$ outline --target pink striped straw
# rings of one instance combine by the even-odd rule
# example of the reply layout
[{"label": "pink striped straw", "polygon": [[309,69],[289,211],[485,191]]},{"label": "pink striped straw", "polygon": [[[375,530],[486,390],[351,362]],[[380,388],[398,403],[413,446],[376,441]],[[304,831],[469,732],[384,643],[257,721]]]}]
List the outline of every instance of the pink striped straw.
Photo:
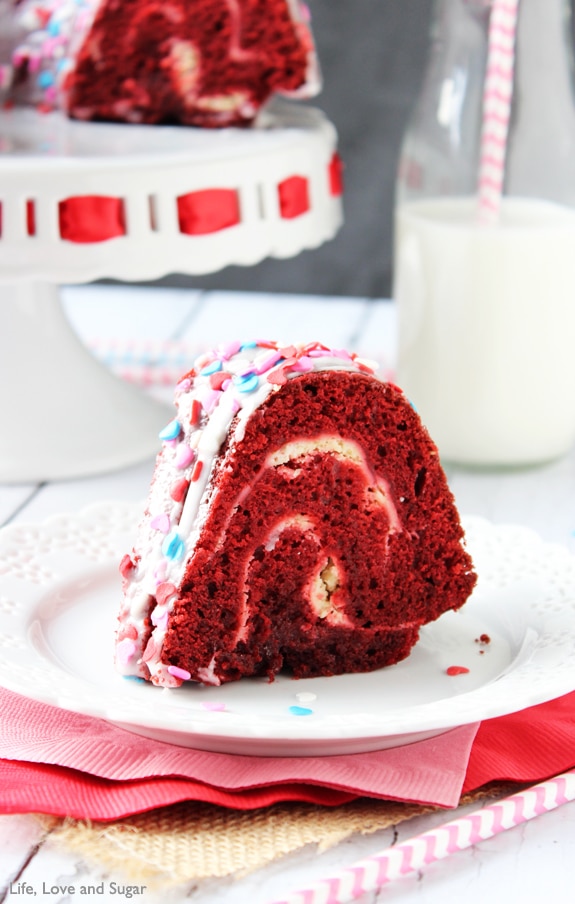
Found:
[{"label": "pink striped straw", "polygon": [[488,55],[483,97],[483,114],[478,183],[478,210],[480,223],[495,223],[499,217],[505,170],[509,124],[512,100],[515,56],[515,43],[518,11],[520,0],[493,0],[489,26],[488,43]]},{"label": "pink striped straw", "polygon": [[308,888],[295,891],[287,897],[268,904],[347,904],[404,876],[519,825],[575,799],[575,769],[544,781],[495,803],[433,829],[346,868],[333,877],[319,880]]}]

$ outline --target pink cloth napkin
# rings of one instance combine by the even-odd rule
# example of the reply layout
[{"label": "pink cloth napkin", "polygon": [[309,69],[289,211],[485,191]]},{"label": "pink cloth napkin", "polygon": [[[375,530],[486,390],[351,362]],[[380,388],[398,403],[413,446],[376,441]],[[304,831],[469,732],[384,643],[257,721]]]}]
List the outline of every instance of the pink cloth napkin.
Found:
[{"label": "pink cloth napkin", "polygon": [[451,807],[457,806],[478,724],[463,726],[439,736],[399,748],[360,754],[319,757],[258,757],[198,751],[145,738],[103,721],[30,700],[5,689],[0,689],[0,802],[0,812],[42,812],[98,819],[109,819],[186,799],[204,800],[244,809],[284,800],[302,800],[334,805],[361,795]]}]

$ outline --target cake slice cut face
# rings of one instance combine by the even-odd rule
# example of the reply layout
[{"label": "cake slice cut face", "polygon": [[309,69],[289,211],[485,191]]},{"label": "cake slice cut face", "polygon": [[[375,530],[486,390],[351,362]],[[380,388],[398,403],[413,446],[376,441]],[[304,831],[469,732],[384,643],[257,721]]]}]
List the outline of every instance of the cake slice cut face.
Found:
[{"label": "cake slice cut face", "polygon": [[122,559],[123,593],[116,644],[116,665],[123,674],[140,676],[162,686],[175,687],[189,680],[215,685],[249,676],[273,676],[283,669],[299,678],[374,670],[404,660],[416,642],[422,625],[465,603],[476,581],[457,511],[434,445],[411,405],[398,388],[377,378],[368,361],[317,344],[285,347],[268,342],[246,346],[234,343],[203,356],[176,390],[177,416],[165,430],[146,509],[133,552]]}]

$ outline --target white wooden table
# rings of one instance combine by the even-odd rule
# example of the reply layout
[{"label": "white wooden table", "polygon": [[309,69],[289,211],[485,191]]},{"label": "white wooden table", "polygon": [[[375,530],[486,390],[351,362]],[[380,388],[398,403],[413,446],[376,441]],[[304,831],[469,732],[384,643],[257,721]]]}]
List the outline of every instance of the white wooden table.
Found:
[{"label": "white wooden table", "polygon": [[[234,338],[272,337],[287,341],[316,338],[336,346],[352,348],[393,365],[396,335],[393,304],[385,301],[207,293],[180,290],[93,286],[65,290],[65,308],[82,339],[182,340],[199,347]],[[568,805],[452,857],[379,892],[366,895],[361,903],[440,904],[448,900],[482,904],[486,901],[573,902],[572,865],[575,860],[575,804]],[[575,551],[575,451],[562,460],[541,468],[505,473],[476,473],[448,467],[448,478],[461,513],[482,515],[495,522],[514,522],[533,528],[546,540],[562,544]],[[312,846],[241,880],[215,880],[163,896],[161,900],[197,904],[265,904],[372,854],[456,815],[450,812],[420,818],[370,836],[356,836],[320,856]],[[104,893],[93,897],[108,904],[126,898],[110,891],[112,880],[125,885],[125,877],[106,875],[45,840],[33,816],[4,815],[0,817],[0,903],[26,900],[28,885],[36,894],[36,901],[66,904],[82,898],[61,892],[44,894],[43,887],[104,883]],[[0,486],[0,524],[42,520],[55,513],[76,510],[101,499],[144,500],[153,465],[151,460],[102,476],[58,482]],[[159,904],[160,897],[150,891],[137,899],[149,904]]]}]

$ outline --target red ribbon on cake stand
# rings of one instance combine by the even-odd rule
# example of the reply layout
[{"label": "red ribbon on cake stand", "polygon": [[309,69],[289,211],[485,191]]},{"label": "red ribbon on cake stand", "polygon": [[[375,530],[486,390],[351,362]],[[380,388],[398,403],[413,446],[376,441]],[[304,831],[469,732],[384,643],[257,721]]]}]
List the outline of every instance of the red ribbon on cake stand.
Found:
[{"label": "red ribbon on cake stand", "polygon": [[116,377],[94,358],[68,324],[60,299],[59,285],[109,278],[132,282],[157,279],[171,272],[200,275],[231,265],[253,265],[267,257],[287,258],[332,238],[342,224],[341,173],[335,130],[319,110],[275,99],[252,128],[220,130],[72,122],[58,112],[43,114],[33,109],[19,108],[0,112],[0,408],[6,428],[0,436],[0,482],[21,482],[84,476],[114,470],[156,454],[159,432],[170,415],[166,406]]}]

